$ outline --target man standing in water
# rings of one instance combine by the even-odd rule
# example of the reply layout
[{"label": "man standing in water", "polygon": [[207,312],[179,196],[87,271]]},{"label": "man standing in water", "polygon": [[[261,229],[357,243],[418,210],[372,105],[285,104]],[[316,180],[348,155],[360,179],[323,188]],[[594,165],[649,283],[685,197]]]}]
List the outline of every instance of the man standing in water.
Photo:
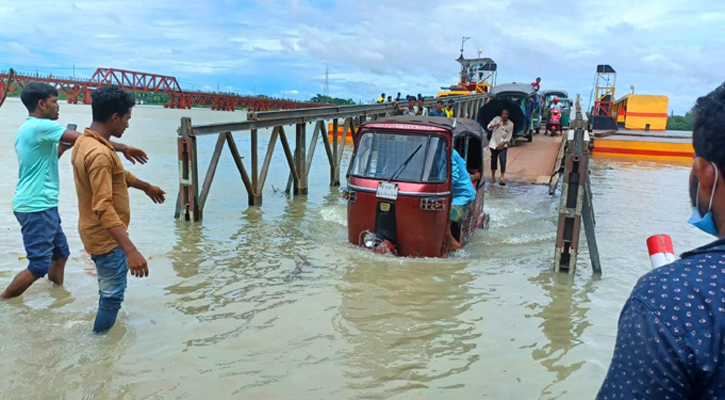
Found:
[{"label": "man standing in water", "polygon": [[134,103],[133,97],[116,85],[99,88],[92,95],[92,106],[93,122],[79,139],[73,151],[72,158],[79,208],[79,233],[84,246],[96,265],[99,284],[99,306],[93,329],[95,333],[107,332],[114,324],[124,296],[128,271],[138,278],[148,276],[147,262],[137,249],[127,234],[130,217],[128,186],[144,191],[156,204],[165,202],[165,192],[157,187],[138,179],[126,170],[112,149],[109,141],[111,137],[121,137],[128,125]]},{"label": "man standing in water", "polygon": [[[50,281],[61,286],[64,280],[64,268],[70,253],[62,227],[58,209],[59,182],[58,161],[64,151],[74,144],[80,133],[65,128],[55,122],[59,118],[58,91],[48,84],[35,82],[27,85],[21,93],[21,100],[30,113],[24,124],[18,129],[14,144],[19,164],[18,183],[12,203],[13,210],[20,225],[26,254],[29,263],[27,269],[19,273],[3,293],[0,298],[7,299],[19,296],[37,280],[47,275]],[[113,151],[123,152],[126,158],[133,162],[147,163],[147,156],[142,150],[111,142]]]},{"label": "man standing in water", "polygon": [[642,277],[633,290],[620,315],[616,343],[610,368],[596,399],[612,399],[725,399],[725,268],[725,181],[722,176],[725,169],[725,83],[707,96],[697,99],[692,142],[695,152],[690,177],[690,198],[693,210],[689,223],[718,239],[712,243],[683,254],[680,260],[652,271]]},{"label": "man standing in water", "polygon": [[496,117],[488,124],[488,129],[493,131],[489,145],[491,152],[491,169],[492,179],[491,184],[495,184],[498,160],[500,160],[501,168],[501,175],[499,183],[502,187],[506,185],[504,179],[506,170],[507,154],[508,144],[512,137],[514,126],[513,122],[508,119],[509,113],[508,109],[503,109],[500,117]]}]

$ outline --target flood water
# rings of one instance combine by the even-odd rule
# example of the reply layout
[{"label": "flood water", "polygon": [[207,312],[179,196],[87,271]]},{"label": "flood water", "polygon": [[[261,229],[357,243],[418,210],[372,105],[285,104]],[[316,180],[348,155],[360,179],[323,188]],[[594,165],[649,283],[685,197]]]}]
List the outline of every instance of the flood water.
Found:
[{"label": "flood water", "polygon": [[[158,207],[139,192],[131,192],[132,220],[129,235],[149,261],[150,276],[142,280],[129,276],[129,287],[119,321],[108,335],[99,337],[91,333],[98,297],[92,262],[83,251],[77,232],[77,208],[69,154],[62,157],[60,211],[72,254],[66,269],[66,287],[54,287],[46,280],[37,281],[22,298],[0,304],[0,386],[3,399],[435,399],[466,398],[513,399],[593,399],[605,375],[612,354],[619,312],[637,279],[650,269],[645,240],[650,234],[669,233],[678,253],[708,242],[708,237],[686,224],[690,211],[687,196],[688,164],[595,158],[592,178],[598,237],[603,269],[601,278],[592,276],[587,251],[583,251],[575,277],[552,274],[558,202],[544,187],[514,184],[488,189],[485,208],[492,216],[490,230],[476,233],[471,244],[449,260],[398,259],[368,254],[346,244],[346,206],[337,188],[329,188],[329,168],[322,145],[314,157],[308,198],[292,198],[273,189],[284,188],[289,173],[279,143],[268,179],[262,208],[247,208],[245,189],[226,149],[205,210],[204,224],[178,223],[173,217],[178,185],[176,134],[180,116],[191,116],[194,124],[244,119],[244,114],[198,110],[182,111],[138,106],[122,141],[146,149],[151,163],[127,169],[168,191],[167,203]],[[12,139],[26,113],[18,99],[9,99],[0,111],[0,165],[6,174],[0,185],[0,285],[3,289],[26,264],[19,228],[10,206],[18,174]],[[90,125],[90,107],[62,104],[60,124]],[[205,173],[215,141],[213,137],[199,138],[200,178]],[[249,137],[235,136],[246,163],[250,162]],[[289,276],[302,256],[312,264],[296,276]]]}]

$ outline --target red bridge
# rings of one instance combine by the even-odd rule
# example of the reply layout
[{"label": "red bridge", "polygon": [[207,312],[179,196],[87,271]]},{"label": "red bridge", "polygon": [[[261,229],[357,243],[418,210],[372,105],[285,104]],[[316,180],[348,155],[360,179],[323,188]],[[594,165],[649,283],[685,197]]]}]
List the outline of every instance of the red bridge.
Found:
[{"label": "red bridge", "polygon": [[167,108],[182,109],[189,109],[193,106],[209,106],[212,110],[233,111],[238,108],[254,111],[263,111],[320,107],[326,104],[269,98],[247,97],[228,94],[183,91],[175,77],[107,68],[98,68],[90,79],[80,79],[69,77],[21,73],[16,72],[7,83],[11,74],[6,71],[0,71],[0,99],[4,98],[6,91],[10,93],[20,93],[29,82],[43,82],[54,86],[58,91],[60,96],[66,96],[69,104],[91,104],[90,92],[106,84],[115,84],[128,91],[138,92],[161,93],[170,95],[169,103],[163,106]]}]

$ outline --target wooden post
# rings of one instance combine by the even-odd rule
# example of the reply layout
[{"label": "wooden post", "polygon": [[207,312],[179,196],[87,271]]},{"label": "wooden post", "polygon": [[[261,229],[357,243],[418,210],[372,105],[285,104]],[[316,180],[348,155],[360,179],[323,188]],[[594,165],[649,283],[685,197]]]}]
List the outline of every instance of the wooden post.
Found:
[{"label": "wooden post", "polygon": [[333,130],[332,153],[331,176],[330,186],[335,187],[340,186],[339,170],[338,155],[338,139],[339,119],[335,118],[333,121]]},{"label": "wooden post", "polygon": [[252,186],[254,193],[252,200],[251,205],[256,206],[260,206],[262,203],[262,191],[259,184],[258,157],[258,129],[251,129],[251,145],[252,179]]},{"label": "wooden post", "polygon": [[199,207],[199,194],[198,171],[196,138],[193,134],[191,127],[191,119],[187,117],[182,117],[179,130],[178,147],[180,179],[180,185],[178,206],[176,214],[178,218],[188,221],[200,222],[203,218],[201,209]]},{"label": "wooden post", "polygon": [[298,178],[295,183],[294,194],[297,195],[306,195],[308,192],[307,165],[306,150],[307,146],[306,139],[306,123],[296,124],[296,138],[295,161],[295,168],[297,172]]}]

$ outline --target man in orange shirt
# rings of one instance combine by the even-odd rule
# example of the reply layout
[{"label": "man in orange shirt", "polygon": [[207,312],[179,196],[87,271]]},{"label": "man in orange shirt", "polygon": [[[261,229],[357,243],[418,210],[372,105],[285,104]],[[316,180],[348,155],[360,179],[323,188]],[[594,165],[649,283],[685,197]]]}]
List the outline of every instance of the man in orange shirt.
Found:
[{"label": "man in orange shirt", "polygon": [[120,138],[127,127],[135,101],[132,96],[116,85],[101,88],[92,93],[92,124],[76,141],[72,155],[76,189],[79,203],[79,233],[84,246],[96,265],[99,284],[99,306],[93,329],[95,333],[103,333],[109,330],[115,323],[125,293],[128,270],[136,277],[148,276],[147,262],[134,245],[127,233],[130,217],[128,186],[142,190],[157,204],[165,202],[165,192],[159,188],[137,178],[124,169],[120,159],[114,152],[109,141],[111,137]]}]

